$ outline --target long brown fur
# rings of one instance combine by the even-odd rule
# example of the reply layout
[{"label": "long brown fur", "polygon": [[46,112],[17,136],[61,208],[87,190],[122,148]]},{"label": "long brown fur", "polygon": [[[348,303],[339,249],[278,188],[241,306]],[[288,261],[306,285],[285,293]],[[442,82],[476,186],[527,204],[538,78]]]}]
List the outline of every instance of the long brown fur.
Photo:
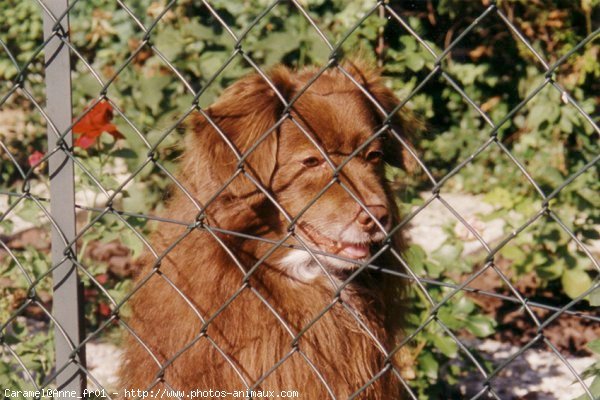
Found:
[{"label": "long brown fur", "polygon": [[[164,224],[151,240],[159,255],[168,250],[159,260],[147,253],[137,283],[143,283],[131,300],[131,316],[124,319],[139,338],[128,334],[120,376],[122,389],[172,388],[179,390],[243,390],[260,380],[257,390],[297,390],[303,399],[347,398],[387,368],[358,398],[365,399],[395,399],[401,396],[401,382],[386,364],[384,352],[394,348],[400,331],[402,316],[402,284],[387,274],[364,271],[336,297],[330,278],[339,284],[355,270],[325,265],[327,273],[313,265],[314,278],[304,279],[301,266],[285,264],[291,248],[280,245],[246,278],[245,274],[273,247],[273,243],[288,234],[288,222],[263,189],[293,218],[334,176],[328,164],[310,169],[295,158],[304,152],[314,154],[314,146],[288,117],[273,130],[285,107],[270,85],[256,73],[233,84],[205,114],[210,117],[196,116],[185,149],[178,178],[201,206],[211,202],[198,220],[198,228],[188,231],[184,225]],[[294,104],[290,116],[323,147],[337,164],[381,127],[382,115],[360,90],[338,70],[326,70]],[[354,228],[362,217],[361,229],[372,229],[372,222],[339,184],[334,184],[302,215],[294,229],[308,244],[310,235],[301,227],[311,227],[321,233],[345,224]],[[382,215],[382,222],[393,226],[397,219],[393,197],[383,175],[383,163],[367,161],[363,152],[345,166],[338,178],[364,202]],[[342,66],[390,112],[397,102],[373,69],[348,63]],[[317,68],[294,72],[279,66],[268,75],[273,85],[288,102],[316,74]],[[181,190],[176,189],[163,215],[173,219],[193,221],[199,210]],[[239,173],[224,191],[219,189],[236,173],[238,161],[222,134],[242,155],[270,130],[243,165],[252,180]],[[372,142],[381,148],[387,161],[402,160],[402,152],[395,140]],[[393,259],[388,252],[377,259],[375,264],[395,269]],[[400,117],[394,117],[395,128],[402,134],[409,128]],[[265,241],[248,239],[226,232],[235,232],[262,237]],[[392,245],[399,251],[403,242],[397,234]],[[293,237],[285,243],[302,247]],[[327,308],[318,321],[308,325]],[[303,330],[296,343],[292,339]]]}]

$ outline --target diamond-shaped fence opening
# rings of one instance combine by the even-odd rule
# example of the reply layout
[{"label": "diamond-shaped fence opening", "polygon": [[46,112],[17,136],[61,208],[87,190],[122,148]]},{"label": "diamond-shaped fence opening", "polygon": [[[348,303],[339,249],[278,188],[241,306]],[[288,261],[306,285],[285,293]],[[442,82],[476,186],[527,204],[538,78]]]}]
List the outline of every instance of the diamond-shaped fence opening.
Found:
[{"label": "diamond-shaped fence opening", "polygon": [[[600,287],[598,165],[598,8],[591,2],[543,8],[537,2],[315,1],[29,1],[0,5],[0,119],[0,383],[7,398],[81,397],[284,397],[344,399],[423,398],[598,398],[600,368],[590,354],[598,351]],[[285,176],[284,135],[296,137],[286,157],[307,154],[294,174]],[[331,237],[340,218],[369,227],[369,238],[339,230],[339,237]],[[380,166],[374,179],[355,178],[364,163]],[[363,135],[347,148],[334,141],[346,131]],[[373,203],[379,190],[399,215]],[[324,100],[348,92],[339,111]],[[306,182],[306,171],[317,167],[322,177]],[[247,118],[241,129],[230,121]]]}]

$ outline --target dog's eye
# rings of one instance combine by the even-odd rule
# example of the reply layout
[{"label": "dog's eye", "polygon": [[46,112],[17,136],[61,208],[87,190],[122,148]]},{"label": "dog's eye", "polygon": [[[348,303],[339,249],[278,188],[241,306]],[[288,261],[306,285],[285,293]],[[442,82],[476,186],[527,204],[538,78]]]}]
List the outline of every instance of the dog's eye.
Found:
[{"label": "dog's eye", "polygon": [[367,161],[373,163],[378,163],[382,160],[384,155],[382,151],[378,150],[374,150],[367,153],[366,158]]},{"label": "dog's eye", "polygon": [[319,166],[322,162],[322,160],[317,157],[312,156],[305,158],[302,162],[302,164],[306,167],[310,168]]}]

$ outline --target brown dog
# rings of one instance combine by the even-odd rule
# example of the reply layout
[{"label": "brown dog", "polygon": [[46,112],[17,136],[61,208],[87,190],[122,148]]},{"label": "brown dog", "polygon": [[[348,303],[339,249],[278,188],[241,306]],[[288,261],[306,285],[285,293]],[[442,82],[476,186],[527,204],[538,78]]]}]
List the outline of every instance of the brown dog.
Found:
[{"label": "brown dog", "polygon": [[[391,91],[383,86],[375,70],[348,63],[341,66],[352,75],[352,79],[335,68],[326,71],[298,96],[319,70],[309,68],[295,73],[281,66],[269,73],[269,83],[256,73],[233,84],[211,108],[195,119],[178,179],[198,203],[177,189],[164,214],[173,219],[192,221],[204,206],[195,229],[174,225],[162,227],[152,240],[160,258],[146,256],[147,267],[138,278],[139,289],[131,300],[132,316],[126,320],[137,338],[129,334],[120,376],[124,389],[225,390],[297,390],[303,399],[347,398],[358,391],[363,399],[394,399],[400,397],[401,387],[397,366],[388,352],[394,348],[401,319],[401,286],[395,277],[365,269],[340,290],[340,286],[359,266],[384,249],[372,263],[394,269],[389,247],[398,250],[402,240],[385,235],[397,220],[394,201],[383,176],[383,162],[399,161],[403,153],[389,133],[373,138],[382,126],[383,115],[357,84],[358,83],[388,112],[397,103]],[[408,128],[397,115],[392,122],[400,135]],[[283,100],[289,101],[297,97],[287,115]],[[241,165],[238,156],[252,149]],[[337,174],[334,167],[344,164]]]}]

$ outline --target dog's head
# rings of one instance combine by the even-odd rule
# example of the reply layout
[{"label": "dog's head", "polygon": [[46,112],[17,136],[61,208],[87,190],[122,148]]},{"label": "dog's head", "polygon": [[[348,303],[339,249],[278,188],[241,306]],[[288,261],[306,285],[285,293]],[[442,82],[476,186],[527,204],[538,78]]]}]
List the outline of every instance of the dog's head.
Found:
[{"label": "dog's head", "polygon": [[[323,264],[335,271],[350,269],[359,262],[369,259],[377,247],[385,239],[395,220],[395,206],[384,178],[384,163],[405,165],[407,156],[397,137],[407,134],[408,124],[398,115],[388,119],[386,115],[399,103],[373,69],[342,64],[343,71],[335,68],[326,71],[315,79],[318,69],[309,69],[293,72],[283,67],[274,68],[267,80],[258,75],[249,76],[232,85],[196,124],[195,140],[187,168],[196,170],[194,177],[210,177],[210,184],[196,190],[212,194],[223,186],[227,185],[207,211],[217,225],[230,230],[244,230],[280,237],[293,227],[298,242],[291,243],[314,250]],[[308,267],[315,255],[301,249],[281,251],[283,259],[306,267],[300,274],[303,279],[311,278]],[[318,253],[327,253],[335,256],[323,256]]]}]

